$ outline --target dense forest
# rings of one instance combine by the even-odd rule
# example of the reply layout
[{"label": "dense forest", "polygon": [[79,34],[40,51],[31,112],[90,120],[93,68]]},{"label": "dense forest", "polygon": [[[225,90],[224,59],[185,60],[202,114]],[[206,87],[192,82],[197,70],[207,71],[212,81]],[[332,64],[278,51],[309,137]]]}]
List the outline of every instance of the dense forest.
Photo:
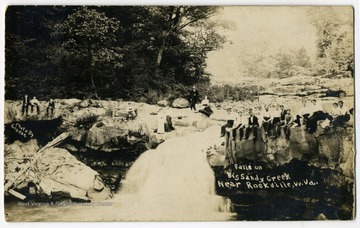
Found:
[{"label": "dense forest", "polygon": [[[217,91],[214,96],[219,93],[226,94],[231,92],[230,96],[245,100],[248,94],[256,93],[256,89],[246,88],[210,86],[210,76],[206,71],[207,53],[220,49],[227,39],[219,33],[220,29],[227,29],[227,25],[210,19],[223,9],[218,6],[125,6],[117,7],[95,6],[9,6],[6,13],[5,64],[5,99],[20,99],[25,93],[36,96],[41,99],[74,97],[82,99],[86,98],[119,99],[141,101],[152,103],[164,98],[169,99],[186,96],[190,86],[196,84],[200,91]],[[353,32],[353,20],[343,20],[330,9],[326,10],[315,8],[308,11],[309,22],[316,28],[318,40],[316,42],[318,52],[316,61],[311,61],[304,48],[295,51],[274,53],[271,57],[260,54],[253,56],[247,56],[244,72],[245,76],[258,77],[275,77],[279,78],[303,75],[333,77],[354,77]]]},{"label": "dense forest", "polygon": [[87,98],[118,98],[136,100],[146,100],[159,94],[166,94],[172,92],[173,96],[178,96],[185,92],[190,85],[197,83],[209,84],[209,76],[204,70],[206,63],[206,53],[218,49],[225,42],[225,38],[216,32],[217,26],[221,26],[207,19],[218,12],[222,8],[210,6],[195,7],[179,6],[136,6],[116,7],[80,6],[76,7],[46,6],[12,6],[7,9],[6,16],[6,99],[19,99],[25,92],[43,98],[55,97],[60,98],[70,97]]}]

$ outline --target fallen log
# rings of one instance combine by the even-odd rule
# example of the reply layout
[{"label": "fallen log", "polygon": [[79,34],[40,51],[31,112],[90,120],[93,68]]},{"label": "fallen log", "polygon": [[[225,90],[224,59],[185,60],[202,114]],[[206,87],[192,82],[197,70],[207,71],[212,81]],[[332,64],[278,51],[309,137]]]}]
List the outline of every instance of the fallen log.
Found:
[{"label": "fallen log", "polygon": [[22,195],[24,194],[19,193],[12,189],[11,189],[7,192],[10,194],[16,197],[17,198],[21,199],[22,200],[26,199],[26,196]]}]

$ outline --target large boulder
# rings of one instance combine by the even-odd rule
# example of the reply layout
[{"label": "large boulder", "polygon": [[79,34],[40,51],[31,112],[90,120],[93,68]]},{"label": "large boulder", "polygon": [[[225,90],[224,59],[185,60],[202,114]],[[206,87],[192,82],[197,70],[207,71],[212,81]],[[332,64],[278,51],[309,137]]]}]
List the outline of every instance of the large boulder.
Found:
[{"label": "large boulder", "polygon": [[340,153],[340,167],[343,172],[345,175],[346,176],[350,178],[354,178],[354,172],[355,150],[354,145],[355,140],[354,139],[355,135],[353,133],[352,136],[346,137],[343,143],[342,153]]},{"label": "large boulder", "polygon": [[121,148],[125,146],[129,146],[129,144],[133,144],[140,141],[143,141],[143,137],[150,135],[149,130],[146,124],[141,122],[131,121],[123,122],[125,121],[119,121],[103,120],[105,121],[98,122],[91,127],[87,133],[84,145],[92,149],[107,152],[112,152],[117,151]]},{"label": "large boulder", "polygon": [[107,152],[111,152],[119,149],[121,142],[125,142],[129,132],[129,128],[125,122],[113,123],[102,122],[98,122],[92,126],[89,130],[85,141],[85,145],[90,148],[95,150],[99,150]]},{"label": "large boulder", "polygon": [[25,158],[30,157],[35,154],[36,151],[40,149],[39,148],[38,143],[36,139],[32,139],[28,141],[24,143],[23,143],[19,141],[15,141],[11,144],[7,145],[5,145],[5,156],[18,157],[23,157]]},{"label": "large boulder", "polygon": [[[344,175],[350,178],[354,178],[354,134],[352,128],[331,130],[327,132],[322,132],[319,125],[319,131],[314,134],[307,133],[304,129],[298,128],[292,128],[291,131],[290,139],[286,139],[282,131],[281,136],[275,139],[266,138],[262,129],[258,129],[258,140],[254,143],[252,134],[250,134],[249,140],[239,140],[239,133],[235,141],[227,141],[227,138],[222,138],[227,156],[236,161],[244,160],[254,160],[264,162],[271,166],[284,165],[294,160],[301,160],[308,161],[311,165],[322,168],[341,170]],[[223,160],[222,154],[218,152],[214,152],[211,156],[216,160]]]},{"label": "large boulder", "polygon": [[162,106],[160,107],[165,107],[169,105],[169,102],[166,100],[161,100],[157,102],[157,105]]},{"label": "large boulder", "polygon": [[184,127],[188,127],[193,125],[193,120],[189,118],[185,117],[186,118],[180,118],[182,119],[177,118],[173,118],[173,120],[172,121],[174,126]]},{"label": "large boulder", "polygon": [[[353,177],[354,173],[353,164],[354,166],[354,143],[353,139],[354,135],[352,128],[345,129],[340,128],[335,131],[331,131],[326,134],[321,135],[318,137],[319,147],[319,157],[326,162],[327,167],[334,169],[339,166],[345,174],[349,177]],[[320,163],[322,161],[316,161]]]},{"label": "large boulder", "polygon": [[58,197],[69,199],[89,201],[105,200],[111,197],[110,189],[104,184],[98,173],[79,161],[65,149],[55,148],[48,148],[37,154],[35,153],[40,149],[35,139],[23,143],[16,141],[10,145],[5,145],[5,186],[9,183],[14,183],[9,186],[24,194],[35,194],[41,196],[46,199],[54,199]]},{"label": "large boulder", "polygon": [[177,108],[185,108],[189,107],[189,101],[183,98],[178,98],[174,100],[172,104],[172,107]]},{"label": "large boulder", "polygon": [[77,105],[81,108],[85,108],[89,107],[92,103],[90,99],[86,100],[84,100],[78,103]]},{"label": "large boulder", "polygon": [[70,98],[72,99],[66,99],[56,100],[62,105],[69,106],[73,106],[81,102],[81,100],[74,98]]},{"label": "large boulder", "polygon": [[37,158],[30,167],[28,174],[28,181],[34,183],[38,193],[43,196],[50,199],[58,197],[63,197],[77,200],[92,201],[96,201],[108,199],[111,197],[110,189],[104,184],[98,173],[78,160],[65,149],[57,148],[50,148],[43,151],[35,157]]}]

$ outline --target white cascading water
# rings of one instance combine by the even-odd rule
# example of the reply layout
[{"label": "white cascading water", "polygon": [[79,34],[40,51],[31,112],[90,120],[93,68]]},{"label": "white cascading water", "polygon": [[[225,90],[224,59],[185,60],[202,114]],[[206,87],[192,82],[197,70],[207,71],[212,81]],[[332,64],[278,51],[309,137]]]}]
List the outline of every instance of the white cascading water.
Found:
[{"label": "white cascading water", "polygon": [[219,127],[211,127],[203,132],[195,133],[182,137],[177,137],[170,139],[159,145],[156,149],[147,151],[140,156],[129,170],[124,181],[123,179],[121,189],[114,199],[120,206],[116,213],[121,220],[134,221],[190,221],[213,220],[227,220],[232,215],[229,210],[230,206],[229,201],[215,194],[215,181],[214,174],[209,165],[206,159],[206,149],[210,146],[219,143]]},{"label": "white cascading water", "polygon": [[129,170],[126,176],[125,180],[121,181],[121,188],[114,198],[103,203],[110,203],[110,206],[98,206],[95,201],[94,206],[80,207],[82,206],[64,207],[65,212],[59,208],[59,211],[52,211],[52,216],[55,221],[211,221],[230,220],[234,214],[229,212],[231,201],[215,194],[215,181],[214,174],[207,161],[206,156],[206,151],[209,146],[220,144],[223,138],[219,138],[219,126],[213,126],[202,132],[190,134],[182,137],[176,137],[167,140],[155,149],[144,152],[135,162]]}]

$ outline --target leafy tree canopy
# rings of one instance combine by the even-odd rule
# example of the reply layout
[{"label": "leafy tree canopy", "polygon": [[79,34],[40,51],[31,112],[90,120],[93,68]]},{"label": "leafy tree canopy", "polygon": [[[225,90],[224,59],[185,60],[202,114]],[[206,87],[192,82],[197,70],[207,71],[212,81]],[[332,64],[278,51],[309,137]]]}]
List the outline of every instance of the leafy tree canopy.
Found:
[{"label": "leafy tree canopy", "polygon": [[[193,84],[209,82],[209,75],[205,72],[207,52],[218,49],[225,42],[225,38],[217,33],[216,27],[220,25],[208,19],[220,11],[222,7],[204,6],[128,6],[116,7],[82,6],[67,7],[53,6],[9,6],[6,15],[6,98],[19,99],[25,92],[42,98],[71,97],[84,98],[88,97],[101,98],[117,98],[146,101],[149,94],[155,91],[162,96],[171,96],[177,94],[176,90],[184,92],[185,87]],[[28,27],[33,27],[37,31],[28,31]]]}]

